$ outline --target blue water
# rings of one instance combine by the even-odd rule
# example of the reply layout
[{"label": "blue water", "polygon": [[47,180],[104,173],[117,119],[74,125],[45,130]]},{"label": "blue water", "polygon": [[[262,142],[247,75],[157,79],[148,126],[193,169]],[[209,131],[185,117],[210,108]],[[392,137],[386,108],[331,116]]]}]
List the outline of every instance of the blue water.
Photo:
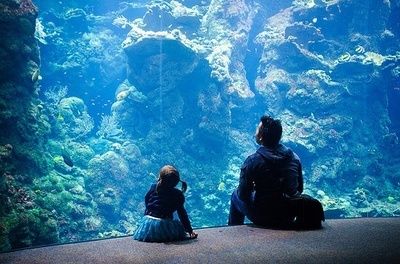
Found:
[{"label": "blue water", "polygon": [[[400,71],[399,26],[400,4],[394,1],[381,2],[373,1],[238,1],[209,0],[149,1],[36,1],[42,33],[37,35],[41,55],[39,95],[52,129],[48,136],[46,159],[50,169],[25,187],[32,191],[34,207],[25,210],[35,220],[38,214],[46,214],[46,224],[52,222],[51,240],[31,238],[29,245],[76,241],[132,234],[144,210],[144,196],[162,166],[168,163],[176,166],[189,187],[186,197],[186,208],[194,227],[226,225],[230,195],[237,185],[242,161],[257,148],[253,136],[260,116],[267,113],[282,120],[284,132],[282,141],[302,158],[305,181],[305,192],[321,200],[328,217],[400,216],[400,156],[398,138],[400,134]],[[74,164],[72,168],[63,162],[60,152],[64,148]]]}]

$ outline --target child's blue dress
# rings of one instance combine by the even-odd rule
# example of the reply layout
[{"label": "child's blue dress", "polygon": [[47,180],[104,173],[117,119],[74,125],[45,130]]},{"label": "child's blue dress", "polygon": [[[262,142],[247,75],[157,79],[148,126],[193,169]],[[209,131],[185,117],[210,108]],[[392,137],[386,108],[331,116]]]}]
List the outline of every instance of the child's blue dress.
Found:
[{"label": "child's blue dress", "polygon": [[169,219],[164,219],[153,217],[154,216],[145,215],[142,219],[139,225],[134,234],[133,239],[146,242],[162,242],[177,241],[186,239],[186,233],[183,226],[179,220]]}]

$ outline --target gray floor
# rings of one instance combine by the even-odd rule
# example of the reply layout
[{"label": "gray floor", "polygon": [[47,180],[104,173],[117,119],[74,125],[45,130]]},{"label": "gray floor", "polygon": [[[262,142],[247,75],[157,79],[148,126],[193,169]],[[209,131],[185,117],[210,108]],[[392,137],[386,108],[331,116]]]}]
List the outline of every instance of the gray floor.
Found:
[{"label": "gray floor", "polygon": [[323,230],[309,231],[293,231],[264,229],[251,226],[242,226],[198,229],[199,239],[174,243],[146,243],[134,241],[129,237],[102,240],[29,249],[0,254],[0,263],[127,263],[400,263],[400,218],[364,218],[354,219],[326,220]]}]

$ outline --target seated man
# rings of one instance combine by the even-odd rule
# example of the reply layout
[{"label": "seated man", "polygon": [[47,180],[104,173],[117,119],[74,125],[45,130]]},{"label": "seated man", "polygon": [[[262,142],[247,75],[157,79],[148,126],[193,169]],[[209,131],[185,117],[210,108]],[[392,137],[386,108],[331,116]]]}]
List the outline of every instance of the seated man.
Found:
[{"label": "seated man", "polygon": [[271,227],[305,229],[321,228],[321,221],[324,221],[324,213],[321,205],[319,201],[307,195],[301,194],[303,190],[303,180],[301,163],[299,157],[291,150],[280,143],[282,132],[282,128],[280,120],[276,120],[268,116],[263,116],[257,128],[255,137],[258,144],[261,145],[258,150],[247,158],[241,168],[241,172],[239,186],[233,193],[231,199],[230,211],[228,225],[235,225],[243,224],[245,216],[256,225],[266,226]]}]

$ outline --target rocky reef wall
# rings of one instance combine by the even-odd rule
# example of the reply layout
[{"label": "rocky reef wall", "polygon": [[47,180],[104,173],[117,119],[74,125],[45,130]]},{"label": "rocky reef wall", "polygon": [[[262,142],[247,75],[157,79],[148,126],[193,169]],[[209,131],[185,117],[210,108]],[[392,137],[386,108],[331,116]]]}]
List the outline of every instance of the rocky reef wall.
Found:
[{"label": "rocky reef wall", "polygon": [[[269,112],[282,118],[285,125],[285,141],[302,154],[306,172],[311,173],[306,177],[307,183],[332,193],[346,192],[353,198],[359,195],[360,190],[380,196],[377,186],[384,184],[387,175],[384,168],[391,165],[387,162],[388,155],[398,143],[396,133],[390,131],[390,118],[388,112],[387,94],[394,86],[393,80],[398,78],[396,71],[400,53],[384,43],[399,41],[387,27],[392,5],[388,2],[379,6],[373,1],[358,3],[349,1],[315,2],[299,1],[299,5],[284,9],[266,21],[265,30],[256,37],[255,41],[261,45],[264,51],[259,66],[258,75],[255,81],[255,89],[265,100]],[[369,208],[370,204],[366,200],[354,206]],[[321,191],[322,199],[328,199]],[[389,81],[384,77],[390,73]]]},{"label": "rocky reef wall", "polygon": [[[31,166],[26,167],[44,166],[38,163],[26,148],[29,148],[34,151],[38,140],[41,141],[40,136],[48,132],[48,125],[45,121],[40,119],[41,111],[43,107],[38,104],[37,97],[38,80],[40,77],[40,61],[39,50],[36,39],[34,38],[35,26],[35,20],[38,14],[36,8],[31,1],[3,1],[0,3],[1,21],[1,32],[3,39],[0,45],[1,56],[0,81],[1,88],[0,107],[0,122],[2,129],[0,136],[0,144],[3,146],[7,144],[13,148],[13,152],[17,157],[22,159],[27,158],[23,162],[31,162]],[[20,143],[25,143],[23,148]],[[5,172],[3,167],[1,173]],[[42,122],[38,124],[38,120]]]},{"label": "rocky reef wall", "polygon": [[[324,201],[329,216],[379,214],[383,206],[380,201],[392,200],[398,176],[393,176],[392,154],[397,155],[398,136],[393,128],[396,114],[391,113],[394,104],[388,98],[399,79],[398,70],[399,51],[395,48],[399,40],[391,18],[397,11],[398,2],[377,3],[373,1],[362,2],[342,1],[291,1],[277,3],[270,1],[212,1],[204,8],[179,6],[182,12],[177,12],[177,1],[152,6],[141,22],[133,23],[124,48],[128,57],[129,80],[135,85],[137,90],[146,89],[153,91],[156,99],[160,97],[158,76],[175,75],[168,68],[161,74],[159,67],[137,74],[136,67],[141,69],[146,59],[129,51],[136,48],[136,54],[144,54],[151,45],[141,48],[140,41],[154,42],[153,53],[162,56],[162,39],[187,47],[187,54],[179,53],[170,52],[168,61],[189,61],[190,67],[183,67],[186,71],[179,71],[180,77],[172,80],[199,79],[203,82],[191,94],[191,100],[180,95],[180,109],[190,108],[195,121],[197,112],[203,119],[190,125],[209,129],[211,137],[218,139],[218,134],[231,135],[222,149],[230,149],[226,152],[228,172],[220,171],[220,188],[231,187],[229,174],[235,166],[229,162],[243,159],[252,143],[249,129],[260,114],[266,112],[282,119],[284,126],[284,142],[294,149],[303,159],[306,176],[307,190]],[[187,104],[186,99],[201,106],[202,93],[214,98],[202,108]],[[149,75],[155,78],[149,82],[154,86],[142,83],[137,85],[134,79],[147,80]],[[197,141],[196,150],[201,146],[210,146],[209,142],[204,143],[201,138],[192,137]],[[187,155],[186,140],[172,144],[180,147]],[[390,183],[395,185],[382,192],[376,187]],[[178,23],[189,16],[191,21],[188,28]],[[197,78],[192,72],[203,72],[204,76]],[[173,102],[176,95],[166,98],[165,102]],[[199,130],[193,129],[191,136],[201,134]],[[349,204],[360,209],[349,212]],[[168,82],[175,89],[182,84]],[[389,212],[396,209],[390,205],[385,211]],[[159,66],[164,64],[160,59],[154,63]],[[368,194],[375,196],[379,200],[367,198]],[[170,22],[163,24],[165,17],[169,17]],[[189,127],[184,121],[180,127]],[[211,130],[216,123],[219,129]],[[198,27],[198,31],[194,34],[192,29]],[[214,145],[219,145],[221,141],[216,140]],[[190,63],[195,57],[197,63]],[[222,102],[222,108],[216,107]]]},{"label": "rocky reef wall", "polygon": [[46,138],[50,131],[50,126],[42,104],[38,98],[38,81],[40,77],[40,56],[37,42],[34,37],[36,21],[38,11],[36,7],[30,0],[16,1],[0,1],[0,32],[2,39],[0,46],[0,147],[0,250],[28,246],[34,244],[51,243],[58,240],[55,222],[49,222],[47,217],[34,208],[34,199],[35,195],[31,189],[34,179],[48,173],[49,166],[44,154]]}]

